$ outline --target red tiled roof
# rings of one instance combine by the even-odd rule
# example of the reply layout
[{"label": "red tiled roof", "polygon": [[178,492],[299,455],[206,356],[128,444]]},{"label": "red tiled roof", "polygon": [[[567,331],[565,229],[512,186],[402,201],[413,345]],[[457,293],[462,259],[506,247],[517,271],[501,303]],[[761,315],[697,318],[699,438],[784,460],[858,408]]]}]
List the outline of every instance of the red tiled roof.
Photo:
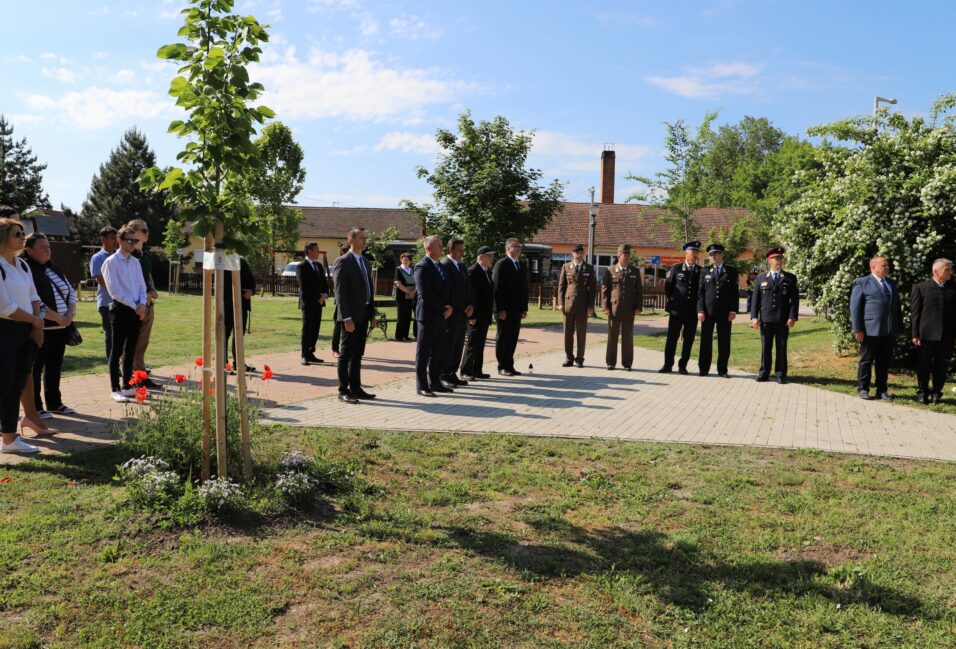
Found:
[{"label": "red tiled roof", "polygon": [[[595,233],[595,246],[616,246],[624,242],[641,247],[675,247],[677,243],[672,235],[671,226],[656,222],[662,210],[644,205],[615,203],[617,204],[598,204]],[[550,223],[533,237],[533,242],[545,244],[560,244],[587,243],[590,203],[565,202],[563,211],[554,215]],[[711,229],[723,227],[727,230],[738,217],[748,214],[746,210],[737,208],[702,208],[695,212],[695,217],[700,226],[699,237],[705,237]]]},{"label": "red tiled roof", "polygon": [[299,230],[300,238],[326,238],[345,239],[347,231],[352,227],[359,227],[379,234],[389,227],[396,227],[399,231],[398,239],[413,241],[420,238],[420,222],[418,216],[412,212],[399,208],[310,207],[297,206],[303,215]]}]

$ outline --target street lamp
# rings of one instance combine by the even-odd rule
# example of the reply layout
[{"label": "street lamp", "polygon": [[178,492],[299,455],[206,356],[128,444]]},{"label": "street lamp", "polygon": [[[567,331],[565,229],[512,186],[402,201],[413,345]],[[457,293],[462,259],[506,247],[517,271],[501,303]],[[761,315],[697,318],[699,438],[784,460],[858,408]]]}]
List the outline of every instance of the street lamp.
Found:
[{"label": "street lamp", "polygon": [[596,219],[598,211],[598,207],[594,201],[594,190],[593,186],[590,190],[591,194],[591,202],[589,208],[589,223],[588,246],[588,257],[589,255],[591,265],[594,266],[596,261],[594,250],[594,244],[596,225]]},{"label": "street lamp", "polygon": [[873,106],[873,117],[875,121],[878,111],[878,106],[880,102],[882,102],[893,105],[897,104],[897,99],[894,98],[890,99],[884,98],[879,96],[875,96]]}]

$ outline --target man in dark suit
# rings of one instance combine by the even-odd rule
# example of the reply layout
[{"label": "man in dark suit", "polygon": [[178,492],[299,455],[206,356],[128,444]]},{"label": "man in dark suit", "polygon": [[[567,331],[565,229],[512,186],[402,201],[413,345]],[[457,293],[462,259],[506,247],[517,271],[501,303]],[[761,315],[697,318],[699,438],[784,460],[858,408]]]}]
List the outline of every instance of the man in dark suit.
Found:
[{"label": "man in dark suit", "polygon": [[860,346],[860,354],[858,368],[858,395],[868,401],[871,376],[875,368],[876,398],[886,401],[893,400],[888,391],[888,370],[895,341],[902,327],[902,311],[896,284],[888,277],[889,265],[885,257],[877,256],[871,259],[869,265],[871,274],[855,280],[851,288],[850,315],[853,334]]},{"label": "man in dark suit", "polygon": [[461,363],[464,346],[467,322],[474,310],[471,288],[462,259],[464,252],[464,241],[459,238],[451,238],[447,245],[448,255],[441,262],[446,277],[448,281],[452,314],[446,321],[447,330],[442,342],[443,363],[441,381],[453,387],[467,385],[467,381],[460,379],[456,374]]},{"label": "man in dark suit", "polygon": [[696,335],[698,322],[697,305],[701,273],[701,269],[698,263],[701,241],[692,241],[684,244],[683,248],[685,261],[670,268],[665,279],[664,289],[667,299],[665,309],[669,313],[664,364],[658,372],[669,373],[673,370],[678,340],[683,337],[681,354],[678,364],[679,374],[688,374],[687,367]]},{"label": "man in dark suit", "polygon": [[424,243],[426,255],[415,266],[415,281],[417,297],[415,315],[418,326],[418,333],[416,351],[416,384],[417,392],[420,396],[435,397],[437,393],[450,393],[454,391],[452,387],[443,385],[441,379],[442,361],[441,342],[446,332],[446,321],[452,315],[453,309],[450,303],[449,282],[445,271],[439,262],[442,246],[441,239],[434,235],[425,238]]},{"label": "man in dark suit", "polygon": [[[256,280],[246,259],[239,257],[240,267],[241,309],[242,324],[241,335],[248,333],[248,323],[252,307],[251,299],[256,289]],[[224,302],[225,346],[229,348],[229,339],[233,336],[235,323],[231,293]],[[233,369],[231,373],[236,373],[238,366],[235,338],[233,337],[232,345]],[[224,271],[224,286],[232,287],[232,271]],[[246,372],[256,371],[254,367],[246,365]]]},{"label": "man in dark suit", "polygon": [[341,320],[343,329],[338,360],[339,401],[355,404],[360,399],[373,400],[376,396],[365,391],[361,384],[361,364],[369,328],[376,326],[371,279],[372,271],[370,264],[362,255],[367,239],[365,230],[353,228],[348,231],[349,252],[336,260],[333,269],[334,289],[339,321]]},{"label": "man in dark suit", "polygon": [[319,248],[317,243],[311,242],[304,247],[306,258],[296,266],[296,276],[299,287],[299,308],[302,314],[301,343],[301,365],[324,362],[315,356],[316,344],[321,324],[322,311],[328,296],[328,286],[325,269],[318,260],[319,254]]},{"label": "man in dark suit", "polygon": [[[331,348],[334,358],[338,358],[341,337],[342,325],[341,321],[338,318],[338,307],[336,303],[333,313],[333,319],[334,321],[331,342]],[[348,253],[350,248],[350,247],[347,241],[339,244],[339,253],[336,259]]]},{"label": "man in dark suit", "polygon": [[[578,367],[583,367],[588,318],[594,315],[594,305],[597,292],[596,283],[596,273],[592,265],[584,260],[584,245],[576,244],[572,249],[572,260],[562,266],[558,282],[557,305],[564,317],[564,338],[566,358],[563,367],[570,367],[576,360]],[[577,340],[576,355],[574,348],[575,336]]]},{"label": "man in dark suit", "polygon": [[751,306],[752,327],[760,331],[762,348],[761,367],[756,380],[761,383],[769,380],[770,368],[775,356],[774,370],[779,383],[783,384],[787,382],[787,346],[789,331],[797,322],[799,310],[799,296],[796,276],[783,270],[783,256],[785,252],[783,248],[777,247],[766,251],[770,270],[757,276]]},{"label": "man in dark suit", "polygon": [[506,242],[506,256],[494,265],[493,277],[497,318],[496,353],[499,375],[514,376],[522,374],[515,369],[514,355],[520,333],[521,321],[527,315],[529,287],[529,280],[526,266],[520,261],[521,243],[517,238],[509,238]]},{"label": "man in dark suit", "polygon": [[478,249],[477,261],[467,270],[473,298],[474,310],[468,325],[466,347],[461,367],[461,375],[464,380],[487,379],[491,376],[483,372],[483,360],[488,328],[491,322],[494,309],[494,287],[491,270],[494,260],[495,251],[492,247],[484,246]]},{"label": "man in dark suit", "polygon": [[717,372],[720,377],[728,378],[728,367],[731,343],[731,328],[739,307],[739,286],[737,270],[732,266],[723,265],[724,248],[721,244],[715,243],[706,248],[712,263],[703,273],[697,303],[698,320],[701,324],[701,337],[698,363],[700,376],[708,376],[711,364],[714,332],[716,328],[718,343]]},{"label": "man in dark suit", "polygon": [[[956,345],[956,283],[953,279],[953,262],[947,259],[938,259],[934,262],[932,279],[913,285],[911,296],[912,343],[918,347],[919,357],[917,369],[918,389],[918,401],[925,405],[931,400],[936,404],[941,403],[948,363]],[[928,389],[932,375],[932,392]]]}]

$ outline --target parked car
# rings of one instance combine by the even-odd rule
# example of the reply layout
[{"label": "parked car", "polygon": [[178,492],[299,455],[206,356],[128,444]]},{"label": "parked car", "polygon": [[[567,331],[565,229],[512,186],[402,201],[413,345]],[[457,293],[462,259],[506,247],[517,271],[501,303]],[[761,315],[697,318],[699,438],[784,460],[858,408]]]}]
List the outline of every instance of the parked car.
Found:
[{"label": "parked car", "polygon": [[281,277],[296,277],[296,272],[297,262],[293,262],[286,265],[285,269],[281,272]]}]

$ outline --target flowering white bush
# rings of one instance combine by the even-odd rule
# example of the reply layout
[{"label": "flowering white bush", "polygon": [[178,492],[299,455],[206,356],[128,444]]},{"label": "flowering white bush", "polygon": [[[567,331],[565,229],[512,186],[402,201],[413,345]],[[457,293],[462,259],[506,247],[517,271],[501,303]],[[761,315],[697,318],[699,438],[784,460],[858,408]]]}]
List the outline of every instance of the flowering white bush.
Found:
[{"label": "flowering white bush", "polygon": [[311,495],[317,486],[317,481],[307,474],[302,472],[288,471],[279,474],[276,483],[276,487],[286,502],[291,503],[297,503],[301,502]]},{"label": "flowering white bush", "polygon": [[178,475],[169,469],[169,465],[162,460],[154,457],[144,456],[129,460],[121,466],[119,476],[127,488],[127,492],[132,502],[139,505],[148,505],[163,499],[176,496],[180,490],[182,485]]},{"label": "flowering white bush", "polygon": [[285,451],[282,456],[279,463],[283,472],[306,472],[313,466],[314,462],[313,458],[299,451]]},{"label": "flowering white bush", "polygon": [[234,511],[242,508],[244,496],[241,486],[224,478],[214,478],[203,483],[198,490],[199,495],[208,510],[215,512]]}]

